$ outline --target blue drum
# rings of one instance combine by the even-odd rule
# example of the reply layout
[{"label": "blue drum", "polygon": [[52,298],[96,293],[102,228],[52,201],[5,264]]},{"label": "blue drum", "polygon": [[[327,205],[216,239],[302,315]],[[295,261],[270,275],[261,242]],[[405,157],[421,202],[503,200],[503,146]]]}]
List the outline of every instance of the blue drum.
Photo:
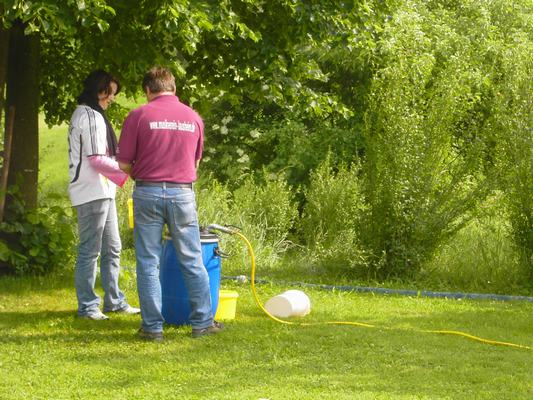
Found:
[{"label": "blue drum", "polygon": [[[191,312],[188,293],[178,262],[173,244],[170,239],[166,239],[164,243],[163,248],[160,265],[160,277],[162,293],[162,314],[167,324],[186,325],[190,324],[189,316]],[[201,232],[201,246],[203,263],[208,273],[209,278],[213,317],[215,315],[218,305],[221,270],[221,259],[219,253],[219,239],[217,235],[205,232]]]}]

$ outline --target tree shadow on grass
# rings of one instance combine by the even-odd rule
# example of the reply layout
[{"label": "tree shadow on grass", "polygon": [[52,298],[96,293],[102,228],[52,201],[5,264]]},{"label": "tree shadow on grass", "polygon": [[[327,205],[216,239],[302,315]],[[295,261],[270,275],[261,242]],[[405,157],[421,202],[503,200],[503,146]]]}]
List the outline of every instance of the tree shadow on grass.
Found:
[{"label": "tree shadow on grass", "polygon": [[8,275],[0,276],[0,293],[12,295],[22,295],[26,293],[42,293],[51,292],[55,290],[74,288],[74,279],[72,270],[67,272],[58,273],[42,276],[20,276]]},{"label": "tree shadow on grass", "polygon": [[110,313],[110,320],[94,321],[77,317],[75,310],[60,311],[20,312],[0,312],[0,328],[3,333],[0,337],[0,343],[25,343],[29,341],[37,341],[48,340],[64,342],[88,342],[99,341],[103,342],[130,341],[134,339],[133,333],[140,327],[140,316],[124,315]]}]

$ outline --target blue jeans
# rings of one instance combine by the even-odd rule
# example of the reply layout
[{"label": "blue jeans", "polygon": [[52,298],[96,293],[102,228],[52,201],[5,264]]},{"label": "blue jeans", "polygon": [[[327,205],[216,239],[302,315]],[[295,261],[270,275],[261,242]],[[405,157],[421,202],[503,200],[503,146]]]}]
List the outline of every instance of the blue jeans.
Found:
[{"label": "blue jeans", "polygon": [[128,307],[123,294],[119,288],[118,279],[119,281],[121,242],[119,234],[117,214],[114,199],[99,199],[75,207],[77,211],[79,239],[78,252],[75,269],[75,284],[78,303],[78,316],[86,316],[99,311],[100,297],[96,295],[94,289],[97,272],[97,260],[100,255],[100,267],[101,281],[104,292],[104,311],[118,311]]},{"label": "blue jeans", "polygon": [[192,327],[196,329],[211,326],[213,322],[210,293],[209,278],[202,260],[201,245],[194,190],[187,188],[169,188],[145,186],[135,188],[133,193],[135,226],[134,230],[137,267],[137,284],[141,310],[142,322],[142,329],[147,332],[162,332],[164,319],[161,312],[162,304],[161,284],[159,278],[160,257],[162,253],[162,233],[165,222],[168,227],[188,293],[191,310],[190,319]]}]

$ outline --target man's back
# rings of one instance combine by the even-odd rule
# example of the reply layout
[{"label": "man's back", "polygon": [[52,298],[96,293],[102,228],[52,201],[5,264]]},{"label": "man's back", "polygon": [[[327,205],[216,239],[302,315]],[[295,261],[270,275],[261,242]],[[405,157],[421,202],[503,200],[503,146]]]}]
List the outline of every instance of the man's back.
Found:
[{"label": "man's back", "polygon": [[132,175],[138,180],[161,182],[170,182],[187,183],[196,181],[196,162],[202,157],[203,143],[203,122],[196,112],[189,107],[181,103],[176,96],[168,95],[162,95],[155,98],[148,103],[132,111],[125,120],[121,135],[117,157],[122,162],[133,163]]}]

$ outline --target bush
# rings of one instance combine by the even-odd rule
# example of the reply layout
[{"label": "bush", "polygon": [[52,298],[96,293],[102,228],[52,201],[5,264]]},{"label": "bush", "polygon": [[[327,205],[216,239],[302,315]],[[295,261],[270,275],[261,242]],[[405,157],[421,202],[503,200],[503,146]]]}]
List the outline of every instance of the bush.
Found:
[{"label": "bush", "polygon": [[339,272],[343,270],[360,276],[366,274],[366,257],[365,252],[361,245],[359,236],[365,205],[361,192],[358,174],[360,170],[354,166],[348,168],[342,164],[335,173],[332,164],[331,158],[329,155],[324,162],[311,174],[310,184],[305,193],[306,202],[304,206],[303,213],[299,226],[299,232],[307,249],[307,256],[311,259],[311,263]]},{"label": "bush", "polygon": [[125,185],[121,188],[117,188],[115,200],[117,211],[118,223],[122,246],[123,249],[129,249],[134,247],[134,242],[133,231],[129,225],[128,200],[132,198],[132,193],[134,182],[132,179],[128,179]]},{"label": "bush", "polygon": [[225,225],[230,224],[231,218],[231,193],[224,184],[222,184],[210,175],[207,177],[201,177],[195,186],[199,222],[202,227],[206,227],[210,224],[214,224]]},{"label": "bush", "polygon": [[[71,208],[63,207],[58,205],[42,206],[36,209],[27,210],[18,195],[17,188],[13,186],[13,190],[10,194],[9,218],[0,224],[0,230],[2,234],[0,241],[0,261],[6,265],[8,269],[18,275],[35,274],[47,274],[55,270],[69,266],[74,253],[75,235],[73,230]],[[44,204],[54,204],[54,199],[45,200]]]},{"label": "bush", "polygon": [[283,178],[274,174],[270,175],[264,172],[260,179],[250,175],[239,189],[235,190],[234,197],[233,210],[240,215],[240,221],[247,226],[253,225],[263,227],[265,234],[265,238],[271,243],[280,243],[286,240],[289,232],[292,227],[297,216],[297,210],[295,206],[292,191]]},{"label": "bush", "polygon": [[310,171],[316,168],[325,158],[329,150],[335,162],[349,162],[363,149],[361,129],[348,129],[332,126],[324,121],[307,125],[300,121],[294,120],[259,122],[252,125],[247,123],[238,123],[227,116],[220,119],[223,125],[215,124],[211,133],[206,142],[205,155],[202,165],[219,181],[228,184],[233,188],[239,187],[250,173],[260,171],[265,168],[270,172],[278,174],[283,173],[288,183],[293,186],[308,183]]},{"label": "bush", "polygon": [[471,292],[483,292],[504,294],[515,293],[529,294],[527,288],[531,289],[531,281],[528,276],[527,266],[522,263],[519,255],[515,250],[510,235],[512,229],[508,221],[508,216],[501,206],[503,199],[503,193],[498,193],[482,206],[478,215],[455,235],[440,247],[434,259],[424,266],[419,277],[419,283],[442,290],[446,288]]},{"label": "bush", "polygon": [[533,279],[533,134],[532,130],[533,112],[533,104],[532,100],[533,85],[531,79],[533,72],[531,60],[531,41],[525,37],[517,35],[514,43],[502,49],[501,77],[498,82],[498,94],[495,98],[491,122],[496,146],[497,171],[501,189],[504,194],[504,203],[508,208],[511,227],[511,234],[516,247],[522,258],[522,262],[529,267],[530,279]]},{"label": "bush", "polygon": [[371,262],[378,276],[383,277],[413,275],[435,252],[438,247],[468,221],[479,200],[483,200],[488,190],[482,170],[486,147],[484,138],[486,117],[483,112],[488,90],[476,47],[465,36],[479,34],[463,30],[463,18],[456,24],[453,13],[436,16],[422,4],[414,10],[408,3],[398,11],[387,28],[380,43],[381,65],[374,76],[366,119],[365,134],[366,154],[364,168],[365,195],[370,208],[363,228],[362,241],[372,257]]},{"label": "bush", "polygon": [[[264,267],[270,267],[275,268],[280,256],[287,248],[287,237],[297,215],[297,210],[290,189],[282,177],[263,175],[259,177],[249,176],[238,189],[231,193],[226,186],[213,179],[206,183],[199,182],[197,195],[200,223],[205,226],[211,223],[217,223],[223,225],[232,225],[241,229],[243,233],[251,242],[258,262]],[[239,237],[221,234],[221,249],[232,256],[227,262],[228,268],[240,274],[248,272],[249,258],[245,247]]]}]

